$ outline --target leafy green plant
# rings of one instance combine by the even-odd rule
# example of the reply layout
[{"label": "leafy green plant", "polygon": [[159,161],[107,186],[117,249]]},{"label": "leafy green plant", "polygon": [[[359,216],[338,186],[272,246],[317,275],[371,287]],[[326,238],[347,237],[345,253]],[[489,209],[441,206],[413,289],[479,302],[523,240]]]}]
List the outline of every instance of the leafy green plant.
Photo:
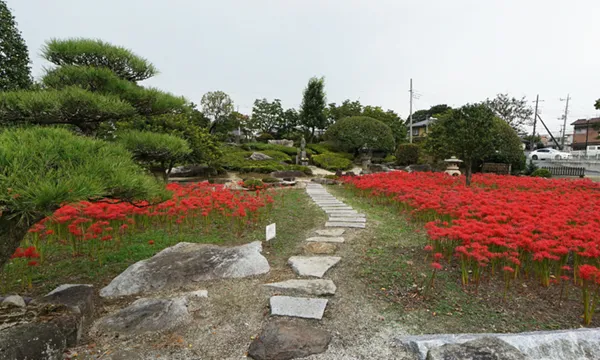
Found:
[{"label": "leafy green plant", "polygon": [[243,149],[236,147],[225,147],[223,150],[224,155],[221,159],[222,167],[231,171],[238,171],[242,173],[268,173],[285,170],[297,170],[302,171],[308,175],[312,174],[310,168],[304,166],[281,164],[281,162],[277,160],[272,160],[254,161],[247,158],[252,154],[252,151],[244,151]]},{"label": "leafy green plant", "polygon": [[311,158],[314,164],[329,171],[346,170],[352,168],[352,161],[344,157],[338,155],[334,153],[326,153],[319,155],[315,155]]},{"label": "leafy green plant", "polygon": [[389,151],[393,150],[395,142],[390,127],[378,120],[362,116],[355,116],[342,119],[338,121],[330,127],[325,134],[325,139],[335,142],[338,147],[343,151],[357,154],[360,150],[364,148],[375,151]]},{"label": "leafy green plant", "polygon": [[387,163],[392,163],[397,161],[397,157],[395,155],[389,154],[384,158],[384,162]]},{"label": "leafy green plant", "polygon": [[[249,143],[241,145],[241,148],[248,151],[253,150],[259,151],[263,152],[267,150],[273,150],[282,152],[294,158],[297,153],[297,148],[274,144],[256,143]],[[307,155],[311,155],[314,153],[307,147],[306,151]]]},{"label": "leafy green plant", "polygon": [[536,164],[535,165],[531,159],[530,161],[523,172],[526,175],[530,176],[539,168]]},{"label": "leafy green plant", "polygon": [[116,141],[132,153],[135,160],[155,174],[161,176],[166,182],[173,167],[182,161],[192,152],[186,140],[172,135],[145,131],[127,130],[117,134]]},{"label": "leafy green plant", "polygon": [[0,131],[0,268],[13,253],[31,226],[56,210],[63,204],[86,200],[99,200],[105,198],[119,199],[123,201],[132,201],[146,199],[151,201],[164,200],[168,196],[163,186],[149,176],[132,160],[131,155],[125,148],[119,145],[76,135],[65,129],[45,127],[33,127],[31,128],[11,128]]},{"label": "leafy green plant", "polygon": [[272,140],[274,139],[273,135],[269,133],[263,132],[257,138],[258,141],[261,142],[266,143],[269,141],[267,140]]},{"label": "leafy green plant", "polygon": [[397,149],[396,156],[396,161],[398,165],[405,166],[416,164],[419,162],[420,148],[417,144],[400,144]]},{"label": "leafy green plant", "polygon": [[531,173],[532,178],[533,177],[537,177],[550,178],[552,177],[550,170],[542,168],[539,168]]},{"label": "leafy green plant", "polygon": [[278,179],[274,177],[268,176],[263,178],[262,177],[262,182],[265,183],[276,183],[280,182],[279,179]]},{"label": "leafy green plant", "polygon": [[262,189],[264,186],[264,184],[261,180],[257,179],[248,179],[243,182],[243,187],[251,190],[255,190]]},{"label": "leafy green plant", "polygon": [[0,41],[2,54],[0,57],[0,91],[23,89],[29,88],[32,84],[30,61],[27,47],[17,27],[14,18],[4,0],[0,0]]}]

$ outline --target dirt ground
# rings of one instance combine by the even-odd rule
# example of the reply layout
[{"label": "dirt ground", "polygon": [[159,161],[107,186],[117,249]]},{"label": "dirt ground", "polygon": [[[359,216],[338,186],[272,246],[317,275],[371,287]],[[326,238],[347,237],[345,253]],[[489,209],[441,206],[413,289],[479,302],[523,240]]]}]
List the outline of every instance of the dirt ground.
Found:
[{"label": "dirt ground", "polygon": [[[134,359],[244,359],[250,343],[259,334],[270,318],[269,297],[278,293],[260,286],[265,283],[298,278],[286,263],[288,259],[273,254],[267,245],[263,251],[271,266],[269,274],[252,278],[224,280],[208,282],[197,288],[183,289],[180,293],[201,289],[208,289],[208,298],[201,300],[201,305],[194,315],[194,322],[174,332],[127,339],[119,338],[92,338],[87,345],[69,351],[72,359],[110,359],[115,360]],[[367,223],[367,229],[347,230],[344,235],[346,242],[339,247],[336,256],[341,256],[342,260],[326,274],[325,278],[333,280],[337,287],[337,293],[330,298],[322,321],[297,319],[292,321],[304,322],[327,330],[334,337],[327,352],[306,358],[315,360],[354,359],[410,359],[403,350],[394,347],[391,337],[407,333],[393,318],[387,318],[382,315],[387,303],[368,296],[366,285],[357,278],[360,251],[369,244],[363,243],[371,236],[360,236],[369,231]],[[315,235],[315,229],[298,234],[294,254],[303,254],[302,246],[305,238]],[[106,303],[101,311],[107,313],[124,306],[122,302]],[[173,297],[178,294],[162,294]]]}]

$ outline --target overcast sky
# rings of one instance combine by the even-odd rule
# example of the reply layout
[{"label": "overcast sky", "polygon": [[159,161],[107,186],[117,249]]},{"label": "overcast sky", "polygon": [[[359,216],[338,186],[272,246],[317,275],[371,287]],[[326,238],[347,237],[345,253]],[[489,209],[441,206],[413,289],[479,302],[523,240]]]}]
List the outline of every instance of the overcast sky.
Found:
[{"label": "overcast sky", "polygon": [[592,0],[334,0],[7,0],[32,55],[34,74],[37,78],[47,64],[39,57],[40,47],[47,38],[85,37],[98,38],[127,47],[152,61],[162,73],[144,83],[181,95],[198,104],[206,91],[222,90],[230,95],[241,112],[250,113],[255,98],[280,98],[286,107],[298,107],[304,87],[311,76],[325,76],[328,103],[359,99],[361,103],[393,109],[404,118],[409,114],[409,79],[413,78],[415,91],[421,96],[415,102],[414,109],[424,109],[436,104],[445,103],[454,106],[481,101],[502,92],[534,101],[537,92],[544,101],[540,104],[541,115],[553,132],[559,133],[565,103],[559,100],[571,94],[569,121],[599,115],[592,105],[600,96],[600,54],[599,37],[600,1]]}]

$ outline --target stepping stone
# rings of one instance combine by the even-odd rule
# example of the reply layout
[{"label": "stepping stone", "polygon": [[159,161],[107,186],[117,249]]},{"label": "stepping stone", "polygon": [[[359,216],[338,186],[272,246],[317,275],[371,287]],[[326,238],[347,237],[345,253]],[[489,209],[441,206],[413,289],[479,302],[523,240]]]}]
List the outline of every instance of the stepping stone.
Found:
[{"label": "stepping stone", "polygon": [[307,242],[327,242],[338,243],[342,243],[345,241],[343,237],[311,237],[306,239]]},{"label": "stepping stone", "polygon": [[329,220],[331,222],[347,222],[360,223],[364,223],[366,222],[366,218],[362,218],[344,217],[330,217]]},{"label": "stepping stone", "polygon": [[327,212],[330,211],[353,211],[354,209],[348,206],[342,206],[336,207],[325,206],[321,207],[322,210]]},{"label": "stepping stone", "polygon": [[321,320],[328,301],[327,299],[315,298],[307,298],[283,296],[274,296],[270,298],[271,315],[288,316]]},{"label": "stepping stone", "polygon": [[346,204],[340,201],[334,200],[330,200],[326,201],[316,201],[314,202],[318,205],[346,205]]},{"label": "stepping stone", "polygon": [[322,230],[316,230],[316,233],[321,236],[339,236],[343,235],[346,230],[344,229],[326,229]]},{"label": "stepping stone", "polygon": [[335,243],[313,242],[308,242],[303,245],[304,251],[310,254],[318,254],[322,255],[325,254],[329,255],[334,254],[337,250],[337,246]]},{"label": "stepping stone", "polygon": [[325,226],[328,227],[334,227],[353,228],[366,228],[365,223],[361,223],[343,222],[326,222]]},{"label": "stepping stone", "polygon": [[302,256],[293,256],[288,259],[288,263],[297,274],[301,276],[311,276],[320,278],[332,267],[338,263],[341,259],[340,257],[326,256],[316,256],[312,257]]},{"label": "stepping stone", "polygon": [[362,216],[358,216],[358,212],[355,210],[325,210],[325,213],[329,214],[329,216],[342,216],[351,217],[349,216],[356,217],[360,217]]},{"label": "stepping stone", "polygon": [[336,287],[332,280],[316,279],[298,279],[296,280],[289,280],[281,282],[265,284],[263,286],[274,289],[279,290],[292,290],[304,293],[303,294],[320,296],[325,295],[335,295]]}]

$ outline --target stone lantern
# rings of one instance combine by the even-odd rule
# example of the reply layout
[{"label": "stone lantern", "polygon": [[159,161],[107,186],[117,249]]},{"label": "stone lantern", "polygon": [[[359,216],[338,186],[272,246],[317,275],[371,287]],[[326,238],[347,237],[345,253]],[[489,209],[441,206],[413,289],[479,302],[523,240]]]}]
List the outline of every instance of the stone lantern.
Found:
[{"label": "stone lantern", "polygon": [[460,176],[461,174],[460,170],[459,169],[459,164],[463,162],[463,161],[459,159],[454,156],[450,157],[452,158],[446,159],[443,161],[446,162],[447,169],[446,167],[445,173],[450,175],[453,176]]}]

